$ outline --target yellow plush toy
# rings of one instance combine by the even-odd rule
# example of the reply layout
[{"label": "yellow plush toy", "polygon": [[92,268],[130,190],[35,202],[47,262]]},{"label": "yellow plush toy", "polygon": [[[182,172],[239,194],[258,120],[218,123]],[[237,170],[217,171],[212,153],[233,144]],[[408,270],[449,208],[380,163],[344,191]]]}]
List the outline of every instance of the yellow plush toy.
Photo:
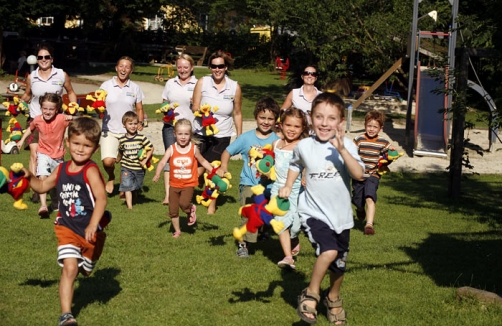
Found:
[{"label": "yellow plush toy", "polygon": [[86,99],[89,100],[93,101],[92,107],[88,105],[86,109],[88,113],[91,113],[95,111],[98,111],[101,119],[103,117],[103,113],[106,109],[106,105],[105,100],[106,100],[107,92],[103,89],[99,89],[94,92],[94,95],[90,95],[90,94],[86,96]]},{"label": "yellow plush toy", "polygon": [[[151,171],[154,169],[154,165],[152,164],[155,164],[159,162],[159,159],[153,156],[145,163],[147,164],[142,164],[143,169],[145,169],[149,171]],[[137,153],[139,161],[143,161],[147,156],[147,153],[152,150],[152,148],[148,146],[142,149]]]},{"label": "yellow plush toy", "polygon": [[230,182],[231,176],[230,172],[225,173],[224,177],[220,178],[216,173],[216,172],[221,164],[221,161],[214,161],[210,164],[214,167],[213,168],[210,174],[206,173],[204,174],[205,186],[204,190],[201,195],[196,195],[196,200],[198,204],[202,204],[203,206],[208,207],[211,201],[217,199],[220,193],[226,192],[231,186]]},{"label": "yellow plush toy", "polygon": [[205,128],[206,134],[208,136],[214,135],[218,133],[219,129],[215,125],[217,121],[214,117],[214,113],[220,109],[216,106],[212,108],[211,107],[210,105],[206,103],[201,106],[198,111],[194,113],[194,116],[197,117],[201,118],[201,126]]},{"label": "yellow plush toy", "polygon": [[23,202],[23,194],[30,190],[28,179],[26,179],[22,170],[24,167],[22,163],[13,163],[10,168],[10,172],[5,168],[0,166],[0,193],[8,193],[14,198],[14,202],[13,207],[18,210],[25,210],[29,207]]},{"label": "yellow plush toy", "polygon": [[85,109],[79,106],[79,104],[75,102],[69,102],[69,104],[67,105],[63,103],[62,108],[64,113],[68,115],[77,115],[82,112],[85,112]]},{"label": "yellow plush toy", "polygon": [[157,114],[163,113],[164,114],[163,121],[170,124],[174,126],[176,123],[175,115],[174,110],[180,105],[177,103],[173,103],[172,105],[167,102],[163,102],[160,108],[154,112]]}]

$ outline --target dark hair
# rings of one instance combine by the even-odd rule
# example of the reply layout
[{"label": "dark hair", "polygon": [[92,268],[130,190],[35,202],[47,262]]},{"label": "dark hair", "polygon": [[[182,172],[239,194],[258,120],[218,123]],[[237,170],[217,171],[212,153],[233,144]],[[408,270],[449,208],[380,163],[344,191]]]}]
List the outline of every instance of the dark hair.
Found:
[{"label": "dark hair", "polygon": [[127,56],[123,56],[121,57],[117,60],[116,66],[118,66],[120,61],[122,60],[126,60],[131,62],[131,67],[133,71],[135,67],[135,63],[134,61],[131,57]]},{"label": "dark hair", "polygon": [[340,113],[340,117],[343,118],[345,117],[345,104],[342,98],[338,95],[334,93],[325,92],[320,94],[316,96],[312,103],[311,115],[313,116],[315,108],[320,104],[323,103],[336,107],[339,111]]},{"label": "dark hair", "polygon": [[63,102],[61,96],[55,93],[45,93],[45,94],[39,97],[39,103],[41,107],[44,101],[45,102],[51,102],[56,104],[57,111],[59,112],[61,111]]},{"label": "dark hair", "polygon": [[276,120],[280,113],[280,108],[277,102],[271,97],[265,97],[258,100],[255,106],[255,109],[253,113],[255,118],[255,120],[260,112],[269,111],[274,115],[274,120],[275,118]]},{"label": "dark hair", "polygon": [[73,120],[70,124],[68,128],[68,139],[75,135],[77,136],[84,135],[86,139],[92,142],[95,146],[96,149],[99,144],[101,133],[101,128],[97,121],[90,117],[80,117]]},{"label": "dark hair", "polygon": [[38,45],[36,54],[38,55],[38,52],[42,50],[46,50],[50,54],[53,59],[54,55],[54,49],[50,44],[46,43],[42,43]]},{"label": "dark hair", "polygon": [[371,120],[376,120],[379,124],[381,128],[384,124],[386,117],[385,119],[385,115],[382,111],[374,110],[375,109],[368,111],[366,115],[365,116],[365,126]]},{"label": "dark hair", "polygon": [[127,111],[122,117],[122,124],[124,125],[129,121],[131,121],[135,119],[138,119],[138,115],[135,112],[131,111]]},{"label": "dark hair", "polygon": [[282,125],[288,116],[289,117],[297,118],[301,119],[303,128],[304,128],[299,138],[300,140],[309,137],[309,132],[310,128],[308,123],[306,114],[301,110],[293,107],[281,111],[280,122]]},{"label": "dark hair", "polygon": [[227,66],[227,69],[231,69],[233,66],[234,60],[226,53],[220,50],[218,50],[218,51],[211,54],[208,61],[208,67],[210,68],[211,63],[213,59],[219,58],[223,58],[224,61],[226,66]]}]

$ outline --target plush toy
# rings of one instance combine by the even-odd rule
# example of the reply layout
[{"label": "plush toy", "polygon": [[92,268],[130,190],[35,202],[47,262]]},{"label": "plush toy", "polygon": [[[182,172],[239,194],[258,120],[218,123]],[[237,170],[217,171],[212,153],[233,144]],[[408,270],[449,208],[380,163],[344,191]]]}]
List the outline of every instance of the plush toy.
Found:
[{"label": "plush toy", "polygon": [[26,102],[20,100],[18,96],[14,96],[13,99],[12,103],[7,101],[2,103],[7,109],[7,110],[5,114],[7,116],[13,115],[11,116],[16,117],[21,114],[22,114],[28,117],[29,115],[29,108]]},{"label": "plush toy", "polygon": [[221,161],[214,161],[210,164],[214,167],[209,174],[207,173],[204,174],[205,186],[204,190],[201,195],[196,196],[196,200],[198,204],[202,204],[203,206],[208,207],[212,200],[216,200],[220,193],[226,192],[231,186],[230,182],[231,176],[230,172],[225,173],[223,178],[219,177],[216,173],[221,164]]},{"label": "plush toy", "polygon": [[378,174],[381,175],[385,174],[389,172],[390,172],[388,165],[395,161],[400,157],[404,155],[403,151],[402,153],[397,152],[393,147],[386,152],[381,157],[378,162],[377,169]]},{"label": "plush toy", "polygon": [[265,187],[258,185],[251,188],[252,191],[255,196],[254,199],[255,203],[241,207],[239,210],[239,214],[243,217],[248,218],[248,222],[240,228],[234,228],[233,233],[234,238],[242,243],[244,234],[248,232],[257,232],[260,227],[265,223],[272,226],[274,232],[279,233],[284,227],[284,222],[275,220],[273,216],[284,216],[289,209],[290,205],[289,200],[274,196],[268,201],[264,194]]},{"label": "plush toy", "polygon": [[[154,165],[152,164],[155,164],[159,162],[159,159],[153,156],[152,156],[146,163],[145,165],[142,164],[143,169],[145,169],[149,171],[151,171],[154,169]],[[146,157],[148,152],[152,150],[152,148],[148,146],[144,148],[141,148],[137,155],[139,160],[139,161],[143,161]]]},{"label": "plush toy", "polygon": [[217,134],[220,130],[215,125],[217,121],[214,117],[214,113],[220,109],[216,106],[212,108],[209,104],[205,104],[200,107],[198,111],[194,113],[195,118],[196,117],[200,117],[202,120],[201,126],[204,127],[206,131],[206,135],[209,136]]},{"label": "plush toy", "polygon": [[94,95],[88,94],[86,97],[87,100],[89,100],[93,101],[92,107],[88,105],[86,109],[88,114],[98,110],[100,118],[104,117],[104,112],[106,108],[106,104],[105,102],[107,94],[107,92],[103,89],[97,89],[94,93]]},{"label": "plush toy", "polygon": [[275,155],[271,144],[268,144],[260,148],[254,146],[248,151],[249,163],[250,166],[255,165],[257,172],[257,177],[263,175],[273,181],[276,181],[276,176],[274,164],[275,162]]},{"label": "plush toy", "polygon": [[9,193],[14,199],[14,208],[20,210],[25,210],[29,207],[23,202],[23,194],[29,191],[29,184],[28,180],[24,176],[23,168],[23,164],[19,163],[14,163],[10,168],[10,172],[6,169],[0,166],[0,193]]},{"label": "plush toy", "polygon": [[67,105],[63,103],[62,108],[64,113],[68,115],[72,115],[74,116],[78,115],[82,112],[85,112],[85,109],[79,106],[79,104],[75,102],[69,102],[69,104]]},{"label": "plush toy", "polygon": [[177,120],[175,118],[175,114],[174,110],[180,105],[177,103],[173,103],[171,106],[171,104],[167,102],[163,102],[160,108],[154,112],[157,114],[163,113],[164,115],[163,120],[165,123],[169,123],[173,125],[174,126]]},{"label": "plush toy", "polygon": [[19,123],[16,118],[12,117],[9,121],[7,126],[6,131],[11,133],[10,134],[9,136],[5,141],[6,146],[9,143],[13,141],[17,143],[22,137],[24,131],[20,124]]}]

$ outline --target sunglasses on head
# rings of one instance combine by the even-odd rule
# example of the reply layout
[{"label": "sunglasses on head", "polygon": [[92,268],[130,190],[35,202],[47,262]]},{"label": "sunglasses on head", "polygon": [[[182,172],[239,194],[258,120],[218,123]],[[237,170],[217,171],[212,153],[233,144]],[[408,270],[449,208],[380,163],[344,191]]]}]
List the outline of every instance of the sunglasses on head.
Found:
[{"label": "sunglasses on head", "polygon": [[317,77],[318,75],[318,73],[317,72],[305,71],[301,74],[304,76],[306,76],[310,75],[314,77]]},{"label": "sunglasses on head", "polygon": [[223,69],[227,66],[224,64],[217,64],[219,65],[214,64],[210,64],[210,68],[213,69]]},{"label": "sunglasses on head", "polygon": [[49,60],[51,59],[51,55],[47,55],[43,56],[37,56],[37,60],[42,60],[44,59]]}]

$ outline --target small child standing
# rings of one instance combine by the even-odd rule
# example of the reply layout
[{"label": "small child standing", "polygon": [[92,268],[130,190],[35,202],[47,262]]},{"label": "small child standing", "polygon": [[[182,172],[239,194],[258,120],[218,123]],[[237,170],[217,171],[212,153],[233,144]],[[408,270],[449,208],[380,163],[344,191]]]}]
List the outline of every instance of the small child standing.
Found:
[{"label": "small child standing", "polygon": [[350,178],[360,179],[363,175],[364,165],[357,153],[357,148],[351,140],[344,136],[344,102],[338,95],[331,93],[322,93],[313,100],[311,113],[312,125],[315,136],[301,140],[294,149],[285,186],[278,191],[281,198],[289,198],[294,184],[302,170],[304,171],[306,182],[305,190],[299,195],[298,208],[301,222],[306,234],[314,247],[317,258],[313,268],[311,280],[307,288],[303,290],[298,298],[297,313],[303,321],[313,325],[317,320],[317,305],[320,299],[320,289],[322,280],[329,269],[330,287],[325,293],[324,303],[327,308],[327,317],[330,323],[345,324],[346,314],[342,307],[342,301],[339,296],[349,250],[350,229],[354,226],[351,203],[350,188]]},{"label": "small child standing", "polygon": [[[221,159],[221,165],[216,173],[222,178],[228,170],[228,164],[231,156],[241,154],[243,161],[243,165],[240,176],[239,193],[239,199],[241,207],[253,203],[253,195],[251,188],[259,184],[261,179],[257,172],[255,164],[249,164],[249,158],[248,153],[251,147],[263,148],[266,144],[271,144],[279,138],[274,131],[276,121],[279,115],[280,109],[276,101],[270,97],[266,97],[259,100],[256,104],[254,112],[254,116],[257,124],[257,128],[246,132],[235,139],[226,149],[222,154]],[[247,232],[244,236],[244,242],[239,242],[236,254],[241,258],[249,258],[248,247],[247,243],[257,243],[258,232],[253,233]],[[241,226],[245,225],[249,219],[242,217]]]},{"label": "small child standing", "polygon": [[366,219],[366,224],[364,230],[364,235],[372,235],[375,233],[374,228],[374,220],[376,211],[377,191],[381,177],[378,173],[378,163],[381,156],[392,147],[390,142],[386,139],[379,136],[379,132],[382,132],[385,116],[383,112],[375,110],[370,110],[365,117],[365,133],[358,136],[353,140],[358,149],[358,153],[365,165],[365,177],[361,180],[353,179],[352,183],[353,191],[352,203],[356,206],[356,216],[361,220]]},{"label": "small child standing", "polygon": [[[119,191],[124,192],[127,208],[132,210],[133,194],[136,198],[137,192],[142,189],[145,172],[144,166],[146,166],[148,160],[152,157],[154,149],[149,139],[145,136],[138,133],[138,115],[132,111],[127,111],[122,118],[122,123],[126,130],[126,134],[119,138],[119,142],[117,162],[121,162],[121,181]],[[146,150],[148,147],[150,150],[146,152],[146,157],[140,161],[138,154],[141,149]]]},{"label": "small child standing", "polygon": [[24,172],[28,179],[32,188],[39,193],[44,193],[56,186],[59,199],[59,209],[58,216],[55,222],[55,233],[58,240],[58,264],[63,268],[59,285],[59,292],[61,308],[61,315],[59,319],[59,325],[78,325],[71,311],[74,289],[74,282],[79,272],[86,276],[91,274],[103,250],[106,234],[102,230],[111,219],[111,214],[105,210],[107,202],[104,180],[96,163],[91,160],[91,156],[98,150],[101,131],[101,127],[93,118],[81,117],[72,122],[68,129],[68,137],[66,143],[72,160],[58,165],[46,179],[37,179],[24,168]]},{"label": "small child standing", "polygon": [[[37,129],[39,133],[39,139],[37,153],[37,161],[36,176],[41,180],[45,180],[63,160],[65,155],[64,140],[64,135],[66,128],[70,123],[74,116],[60,114],[62,107],[62,98],[58,94],[52,93],[46,93],[39,98],[42,114],[34,118],[29,127],[17,145],[18,149],[22,149],[24,141]],[[47,193],[40,193],[40,201],[41,205],[37,214],[42,218],[49,218],[49,212],[46,201],[47,197]],[[54,212],[58,210],[58,202],[53,189],[49,189],[51,192],[51,208]]]},{"label": "small child standing", "polygon": [[197,161],[206,169],[210,170],[214,167],[201,155],[198,148],[192,141],[192,125],[190,121],[186,119],[181,119],[174,125],[174,134],[176,142],[167,149],[163,157],[157,166],[155,175],[153,178],[154,183],[158,181],[166,163],[170,161],[169,194],[169,213],[174,231],[173,238],[180,238],[181,232],[179,217],[179,208],[189,216],[188,226],[194,225],[196,221],[196,206],[192,204],[192,200],[194,189],[198,184],[198,170]]},{"label": "small child standing", "polygon": [[[280,118],[281,130],[284,138],[273,142],[273,148],[275,156],[275,161],[276,181],[272,184],[271,195],[277,195],[279,189],[285,185],[288,173],[290,161],[293,155],[293,150],[300,140],[308,137],[309,129],[307,119],[304,112],[295,108],[291,108],[282,111]],[[297,209],[298,197],[301,186],[301,173],[294,182],[292,191],[288,198],[289,199],[290,207],[286,215],[273,217],[284,223],[284,228],[278,233],[281,246],[285,257],[277,263],[280,268],[285,268],[296,269],[295,262],[293,256],[299,252],[300,244],[299,246],[298,235],[300,231],[301,225]],[[292,252],[292,247],[291,242],[297,243],[295,253]]]}]

